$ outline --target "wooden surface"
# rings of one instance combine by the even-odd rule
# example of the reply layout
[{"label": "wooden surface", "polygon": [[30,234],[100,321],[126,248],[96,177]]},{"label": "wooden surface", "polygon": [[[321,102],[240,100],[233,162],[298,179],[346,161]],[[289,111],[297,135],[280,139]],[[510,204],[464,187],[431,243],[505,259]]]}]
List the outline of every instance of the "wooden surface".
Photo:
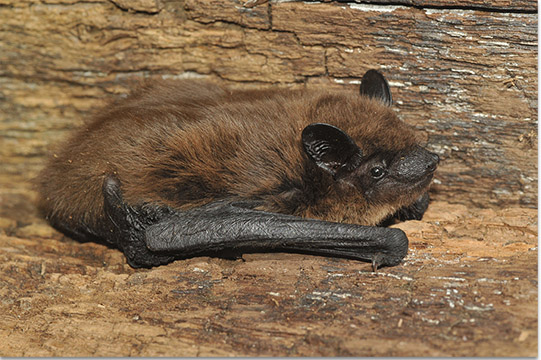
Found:
[{"label": "wooden surface", "polygon": [[360,77],[368,68],[379,68],[390,79],[398,111],[404,120],[417,126],[426,136],[429,148],[438,153],[442,159],[434,194],[437,198],[455,203],[468,203],[483,207],[518,205],[535,208],[537,204],[537,17],[534,1],[513,2],[508,11],[491,11],[492,7],[475,2],[476,10],[445,8],[446,1],[435,2],[432,7],[384,5],[353,3],[245,2],[205,0],[167,1],[154,0],[89,2],[73,0],[19,1],[3,0],[0,9],[0,111],[2,182],[11,188],[36,174],[48,149],[70,129],[77,125],[108,97],[126,92],[132,81],[146,77],[205,77],[236,86],[338,86],[356,89]]},{"label": "wooden surface", "polygon": [[[537,350],[537,2],[522,0],[473,1],[421,0],[334,2],[303,2],[188,0],[0,0],[0,317],[1,356],[179,355],[269,355],[536,356]],[[244,261],[197,258],[150,270],[129,269],[118,251],[93,244],[79,244],[56,233],[36,214],[30,182],[54,145],[111,97],[121,96],[143,78],[162,77],[169,78],[202,77],[235,87],[345,87],[357,92],[360,78],[369,67],[383,71],[391,83],[396,109],[402,119],[418,128],[429,148],[442,158],[431,193],[434,201],[425,220],[400,224],[413,242],[406,264],[372,274],[367,263],[298,255],[272,254],[246,255]]]},{"label": "wooden surface", "polygon": [[8,199],[18,209],[27,209],[24,220],[15,221],[7,218],[12,212],[0,212],[0,339],[0,356],[407,356],[524,357],[537,355],[537,210],[522,208],[509,208],[504,210],[478,209],[441,202],[432,203],[423,221],[412,221],[398,225],[410,236],[410,252],[402,265],[372,273],[370,264],[355,261],[293,254],[248,254],[238,261],[201,257],[185,260],[149,270],[135,270],[129,267],[119,251],[91,243],[81,244],[62,236],[33,215],[28,198],[13,196]]},{"label": "wooden surface", "polygon": [[[445,0],[355,0],[355,2],[360,3],[377,4],[400,5],[420,8],[449,9],[464,9],[495,12],[493,11],[510,12],[537,12],[537,2],[530,0],[471,0],[467,1]],[[349,1],[340,1],[346,3]]]}]

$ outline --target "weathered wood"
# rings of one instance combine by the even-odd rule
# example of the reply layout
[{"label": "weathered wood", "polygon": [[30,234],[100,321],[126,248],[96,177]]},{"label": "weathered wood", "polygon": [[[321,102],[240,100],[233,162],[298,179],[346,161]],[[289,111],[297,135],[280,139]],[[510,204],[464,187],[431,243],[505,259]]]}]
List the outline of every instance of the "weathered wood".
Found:
[{"label": "weathered wood", "polygon": [[462,1],[458,2],[454,0],[364,0],[344,1],[338,0],[341,2],[351,2],[383,5],[385,4],[411,6],[421,8],[463,9],[493,11],[502,11],[511,12],[515,11],[522,12],[537,12],[537,1],[531,0],[470,0],[466,2]]},{"label": "weathered wood", "polygon": [[200,76],[239,86],[262,85],[276,83],[292,86],[354,86],[367,68],[381,68],[391,80],[398,109],[404,119],[426,132],[429,146],[443,158],[433,196],[454,202],[473,203],[483,206],[502,206],[513,204],[535,207],[537,203],[537,132],[537,14],[357,4],[277,2],[201,1],[172,2],[152,1],[127,2],[59,0],[43,2],[5,1],[0,11],[0,60],[4,65],[0,71],[2,150],[1,154],[9,186],[11,177],[27,178],[38,170],[51,144],[80,122],[111,93],[127,92],[130,80],[153,76],[171,77]]},{"label": "weathered wood", "polygon": [[[83,244],[64,238],[27,210],[24,225],[11,219],[12,213],[0,212],[0,338],[0,356],[340,356],[466,356],[506,356],[523,357],[537,355],[537,250],[537,212],[531,209],[481,210],[439,202],[433,203],[423,222],[414,221],[399,225],[410,235],[411,249],[404,265],[371,273],[370,264],[354,261],[288,254],[246,254],[243,261],[224,260],[200,257],[149,270],[135,270],[127,266],[121,252],[91,243]],[[11,196],[9,202],[25,209],[27,201],[25,197]]]},{"label": "weathered wood", "polygon": [[[230,355],[321,356],[325,355],[386,356],[535,356],[537,349],[537,38],[537,4],[529,0],[472,0],[466,4],[448,0],[361,1],[348,3],[218,0],[0,0],[0,335],[0,356],[147,356]],[[129,269],[120,252],[95,244],[79,244],[56,233],[37,215],[29,179],[36,175],[53,146],[109,98],[125,94],[132,85],[144,78],[203,77],[235,87],[287,86],[292,87],[344,87],[357,91],[360,78],[369,67],[381,69],[390,80],[398,114],[425,134],[428,146],[443,158],[432,191],[433,202],[424,221],[399,224],[410,237],[412,249],[404,265],[371,274],[369,263],[286,254],[246,255],[245,262],[203,258],[196,258],[149,270]]]},{"label": "weathered wood", "polygon": [[[350,5],[340,6],[312,5],[309,12],[299,3],[283,3],[273,8],[273,27],[280,30],[294,32],[303,44],[313,45],[335,44],[326,50],[328,74],[335,78],[357,78],[374,63],[380,63],[390,77],[403,118],[428,132],[428,143],[444,158],[437,189],[448,199],[467,198],[483,207],[491,203],[503,205],[509,202],[536,205],[536,172],[537,81],[536,34],[537,20],[535,16],[520,14],[500,14],[465,11],[397,8],[385,13],[385,7],[379,8]],[[326,32],[317,31],[325,26]]]},{"label": "weathered wood", "polygon": [[270,29],[271,25],[271,20],[269,14],[270,6],[267,1],[240,1],[236,0],[224,2],[209,1],[187,0],[185,4],[185,9],[188,13],[191,19],[203,23],[212,23],[217,21],[221,21],[238,24],[248,28],[266,29]]}]

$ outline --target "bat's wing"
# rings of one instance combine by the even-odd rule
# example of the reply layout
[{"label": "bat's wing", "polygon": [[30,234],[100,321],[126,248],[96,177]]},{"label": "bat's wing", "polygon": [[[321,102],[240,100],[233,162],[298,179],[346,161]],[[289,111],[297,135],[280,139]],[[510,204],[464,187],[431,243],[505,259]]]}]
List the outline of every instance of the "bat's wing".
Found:
[{"label": "bat's wing", "polygon": [[103,184],[104,208],[107,220],[101,233],[108,243],[116,245],[124,254],[129,264],[133,267],[151,267],[166,264],[176,259],[171,253],[157,253],[149,249],[146,244],[145,230],[152,225],[158,223],[167,216],[174,212],[164,207],[152,207],[148,206],[132,207],[126,204],[123,199],[119,181],[113,177],[106,177]]},{"label": "bat's wing", "polygon": [[407,207],[401,209],[393,216],[401,221],[414,220],[421,220],[428,207],[430,199],[428,192],[426,192],[421,196],[411,205]]},{"label": "bat's wing", "polygon": [[429,205],[430,199],[428,192],[426,192],[418,198],[414,203],[408,206],[401,208],[393,214],[388,217],[378,224],[381,226],[389,226],[393,224],[397,221],[421,220]]},{"label": "bat's wing", "polygon": [[397,265],[407,253],[408,243],[407,237],[402,230],[328,222],[275,213],[253,210],[248,204],[223,201],[214,202],[201,207],[185,211],[177,211],[162,207],[149,206],[137,208],[131,207],[123,201],[119,181],[112,177],[108,177],[104,184],[105,211],[113,225],[110,235],[127,257],[129,264],[135,267],[145,267],[158,265],[180,258],[206,254],[219,254],[223,252],[264,252],[269,251],[300,252],[330,256],[346,257],[372,262],[373,267]]}]

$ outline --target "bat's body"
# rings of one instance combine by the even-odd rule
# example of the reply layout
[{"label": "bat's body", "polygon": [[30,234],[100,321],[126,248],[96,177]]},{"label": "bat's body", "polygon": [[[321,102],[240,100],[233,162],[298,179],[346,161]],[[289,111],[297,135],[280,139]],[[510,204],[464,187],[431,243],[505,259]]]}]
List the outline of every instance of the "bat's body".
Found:
[{"label": "bat's body", "polygon": [[387,83],[379,73],[370,70],[363,80],[361,95],[343,92],[291,90],[228,91],[207,83],[188,81],[155,83],[110,106],[75,134],[61,150],[55,154],[40,176],[41,207],[52,224],[72,237],[89,240],[103,240],[122,249],[132,267],[151,266],[166,263],[176,258],[208,253],[279,250],[351,257],[371,261],[376,265],[396,265],[407,253],[407,239],[402,231],[375,226],[397,213],[403,218],[420,218],[428,203],[427,189],[438,161],[437,156],[419,147],[412,129],[398,119],[388,106],[392,100]]}]

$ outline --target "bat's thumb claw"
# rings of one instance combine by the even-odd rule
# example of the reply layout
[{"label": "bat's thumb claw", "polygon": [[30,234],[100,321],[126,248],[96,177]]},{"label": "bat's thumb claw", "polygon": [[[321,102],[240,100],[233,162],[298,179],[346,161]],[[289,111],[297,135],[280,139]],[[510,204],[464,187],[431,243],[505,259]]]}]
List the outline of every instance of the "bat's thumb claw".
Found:
[{"label": "bat's thumb claw", "polygon": [[372,259],[372,271],[375,272],[376,272],[378,268],[383,262],[384,257],[383,255],[378,253],[379,254],[375,254]]},{"label": "bat's thumb claw", "polygon": [[112,175],[107,175],[104,180],[102,190],[106,202],[113,206],[120,206],[123,202],[122,194],[120,186],[120,182],[116,176]]},{"label": "bat's thumb claw", "polygon": [[124,228],[128,225],[126,221],[129,214],[129,210],[125,205],[122,194],[120,181],[115,175],[107,175],[104,180],[102,189],[104,200],[104,209],[105,213],[116,229],[117,228]]}]

